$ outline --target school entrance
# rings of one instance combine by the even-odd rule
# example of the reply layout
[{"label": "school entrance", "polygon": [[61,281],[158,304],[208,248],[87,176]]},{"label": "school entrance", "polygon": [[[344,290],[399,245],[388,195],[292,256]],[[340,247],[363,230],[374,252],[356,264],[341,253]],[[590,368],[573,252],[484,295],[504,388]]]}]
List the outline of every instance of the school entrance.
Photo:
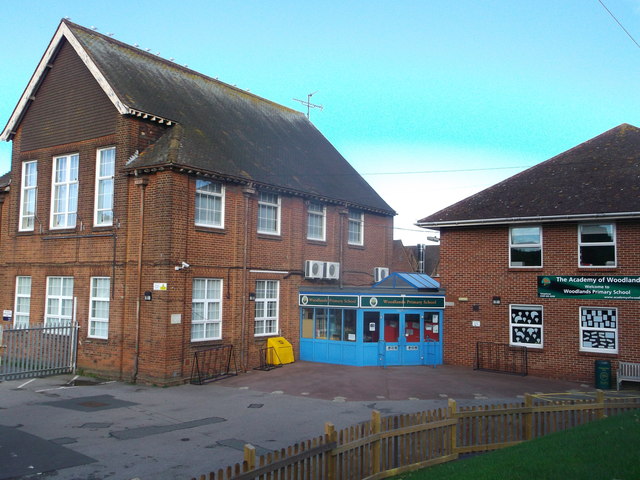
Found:
[{"label": "school entrance", "polygon": [[430,277],[422,274],[395,273],[368,289],[352,289],[344,288],[337,291],[301,291],[299,297],[301,321],[300,360],[360,366],[435,365],[442,364],[442,344],[444,321],[444,297],[437,282]]}]

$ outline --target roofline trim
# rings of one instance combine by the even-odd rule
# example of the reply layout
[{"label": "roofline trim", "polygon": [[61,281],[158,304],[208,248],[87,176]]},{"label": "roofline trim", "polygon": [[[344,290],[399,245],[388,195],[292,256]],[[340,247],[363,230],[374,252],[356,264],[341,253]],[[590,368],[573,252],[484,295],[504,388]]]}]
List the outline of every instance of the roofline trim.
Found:
[{"label": "roofline trim", "polygon": [[432,222],[417,222],[415,225],[422,228],[471,226],[492,225],[530,223],[542,223],[559,222],[575,220],[587,221],[591,220],[608,219],[640,218],[640,212],[614,212],[616,213],[585,214],[525,217],[511,217],[452,221]]},{"label": "roofline trim", "polygon": [[4,129],[0,135],[0,141],[10,141],[16,133],[15,129],[22,119],[30,103],[34,99],[34,95],[44,79],[47,69],[51,67],[50,62],[59,49],[63,38],[68,41],[99,85],[120,114],[124,115],[128,114],[171,126],[175,121],[150,113],[131,108],[120,99],[103,74],[68,26],[63,20],[55,33],[48,47],[39,63]]},{"label": "roofline trim", "polygon": [[241,185],[252,185],[259,189],[262,188],[302,198],[313,199],[335,205],[340,205],[374,213],[394,217],[398,212],[384,210],[369,206],[358,204],[341,199],[317,195],[307,192],[302,192],[286,187],[258,182],[249,178],[237,177],[232,175],[213,172],[207,172],[203,170],[189,166],[175,163],[165,163],[145,166],[125,166],[124,171],[130,175],[137,175],[138,171],[146,174],[167,170],[174,170],[178,173],[184,174],[201,176],[215,179],[221,181],[232,182]]}]

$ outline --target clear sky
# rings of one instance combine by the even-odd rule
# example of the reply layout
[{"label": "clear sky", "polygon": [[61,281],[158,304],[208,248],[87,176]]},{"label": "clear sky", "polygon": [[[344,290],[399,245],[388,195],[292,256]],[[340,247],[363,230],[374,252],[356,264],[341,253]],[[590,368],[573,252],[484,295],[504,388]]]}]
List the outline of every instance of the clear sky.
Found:
[{"label": "clear sky", "polygon": [[[412,225],[419,219],[625,122],[640,127],[640,49],[597,0],[393,0],[257,1],[221,0],[173,1],[157,0],[63,1],[24,0],[3,3],[0,18],[0,123],[4,127],[62,17],[144,48],[196,70],[286,106],[306,111],[294,98],[306,100],[309,93],[316,92],[310,101],[325,108],[311,111],[311,121],[397,212],[395,237],[407,244],[426,243],[426,235]],[[640,0],[601,0],[634,39],[640,42]],[[10,143],[0,143],[0,174],[10,169]]]}]

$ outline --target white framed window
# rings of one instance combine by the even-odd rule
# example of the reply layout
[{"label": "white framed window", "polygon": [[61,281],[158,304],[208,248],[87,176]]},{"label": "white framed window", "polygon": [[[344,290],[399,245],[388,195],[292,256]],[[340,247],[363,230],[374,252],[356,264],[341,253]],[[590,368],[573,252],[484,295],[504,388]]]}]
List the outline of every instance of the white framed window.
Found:
[{"label": "white framed window", "polygon": [[73,319],[73,291],[74,277],[47,277],[47,291],[46,300],[45,327],[57,327],[70,325]]},{"label": "white framed window", "polygon": [[97,149],[95,198],[94,221],[94,226],[109,226],[113,225],[114,185],[116,147]]},{"label": "white framed window", "polygon": [[307,237],[308,239],[313,240],[326,241],[326,207],[321,204],[313,202],[309,202],[307,209],[308,214]]},{"label": "white framed window", "polygon": [[616,308],[602,307],[580,307],[580,350],[588,352],[613,353],[617,353],[618,349],[617,334],[618,336],[618,314]]},{"label": "white framed window", "polygon": [[280,199],[279,195],[271,193],[260,192],[258,203],[258,233],[274,235],[280,235]]},{"label": "white framed window", "polygon": [[89,318],[88,333],[88,337],[93,338],[108,339],[109,321],[110,297],[110,277],[91,277]]},{"label": "white framed window", "polygon": [[579,255],[579,267],[616,267],[616,233],[615,224],[609,223],[589,223],[578,225]]},{"label": "white framed window", "polygon": [[364,216],[363,212],[358,211],[350,209],[348,213],[348,243],[352,245],[364,245]]},{"label": "white framed window", "polygon": [[509,233],[510,251],[510,267],[542,267],[542,230],[540,226],[519,226],[517,227],[511,227]]},{"label": "white framed window", "polygon": [[37,161],[29,161],[22,164],[21,194],[20,205],[19,231],[34,231],[37,194]]},{"label": "white framed window", "polygon": [[13,328],[28,328],[30,323],[30,311],[31,289],[32,280],[30,276],[17,276],[16,279],[14,316]]},{"label": "white framed window", "polygon": [[78,154],[53,157],[53,176],[51,210],[51,221],[50,226],[52,229],[73,228],[76,224],[78,199],[78,168],[79,158]]},{"label": "white framed window", "polygon": [[191,328],[191,341],[197,341],[216,340],[222,338],[222,299],[223,283],[221,279],[194,278],[192,285],[192,305]]},{"label": "white framed window", "polygon": [[224,187],[222,183],[208,180],[196,179],[195,209],[195,224],[199,226],[222,228],[224,227]]},{"label": "white framed window", "polygon": [[539,305],[510,305],[510,345],[515,346],[522,346],[534,348],[543,348],[543,307]]},{"label": "white framed window", "polygon": [[255,315],[254,336],[274,335],[278,333],[279,292],[279,281],[273,280],[258,280],[256,284]]}]

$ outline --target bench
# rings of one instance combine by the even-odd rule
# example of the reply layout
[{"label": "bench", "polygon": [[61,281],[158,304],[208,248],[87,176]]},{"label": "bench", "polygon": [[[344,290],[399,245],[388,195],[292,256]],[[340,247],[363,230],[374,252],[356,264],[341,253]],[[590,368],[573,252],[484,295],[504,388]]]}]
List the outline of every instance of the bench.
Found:
[{"label": "bench", "polygon": [[640,382],[640,363],[626,362],[620,361],[618,365],[617,376],[617,390],[621,389],[620,388],[621,381],[629,381]]}]

